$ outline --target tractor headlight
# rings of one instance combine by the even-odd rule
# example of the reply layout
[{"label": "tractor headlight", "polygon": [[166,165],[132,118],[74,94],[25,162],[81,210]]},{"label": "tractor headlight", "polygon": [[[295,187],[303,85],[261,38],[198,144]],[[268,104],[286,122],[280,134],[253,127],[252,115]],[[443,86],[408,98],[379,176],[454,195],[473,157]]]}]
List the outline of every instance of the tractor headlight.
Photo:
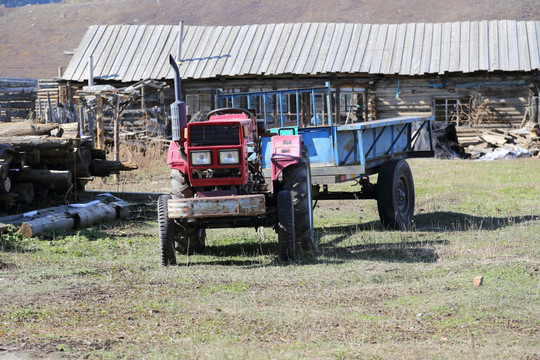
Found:
[{"label": "tractor headlight", "polygon": [[203,151],[191,151],[190,154],[191,161],[191,165],[196,166],[211,165],[212,161],[212,155],[210,150],[207,150]]},{"label": "tractor headlight", "polygon": [[220,150],[219,153],[219,164],[222,165],[236,165],[240,164],[240,151],[238,150]]}]

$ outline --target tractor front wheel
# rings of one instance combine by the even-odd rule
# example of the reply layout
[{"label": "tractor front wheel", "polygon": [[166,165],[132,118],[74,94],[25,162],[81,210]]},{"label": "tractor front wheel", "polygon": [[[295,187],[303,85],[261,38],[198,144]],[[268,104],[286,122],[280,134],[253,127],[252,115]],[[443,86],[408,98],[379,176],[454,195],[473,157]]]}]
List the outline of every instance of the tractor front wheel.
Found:
[{"label": "tractor front wheel", "polygon": [[161,263],[163,266],[176,265],[175,244],[175,240],[181,228],[173,220],[168,217],[168,212],[167,205],[171,195],[161,195],[158,200],[157,211],[158,209],[158,235],[160,243],[161,257]]}]

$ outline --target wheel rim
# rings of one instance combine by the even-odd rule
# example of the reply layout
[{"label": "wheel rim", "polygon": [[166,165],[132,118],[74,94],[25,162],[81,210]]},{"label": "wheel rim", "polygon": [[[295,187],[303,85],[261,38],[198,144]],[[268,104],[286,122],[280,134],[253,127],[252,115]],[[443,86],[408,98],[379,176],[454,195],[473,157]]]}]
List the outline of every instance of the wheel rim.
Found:
[{"label": "wheel rim", "polygon": [[396,193],[397,207],[400,214],[405,214],[407,211],[409,206],[409,202],[408,185],[407,181],[404,177],[400,177],[397,184]]}]

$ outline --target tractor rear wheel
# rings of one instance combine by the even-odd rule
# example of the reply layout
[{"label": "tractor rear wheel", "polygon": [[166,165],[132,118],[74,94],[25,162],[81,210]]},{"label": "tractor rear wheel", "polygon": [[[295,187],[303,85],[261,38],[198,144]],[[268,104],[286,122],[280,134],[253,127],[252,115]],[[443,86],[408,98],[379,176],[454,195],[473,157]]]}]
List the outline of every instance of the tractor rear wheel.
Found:
[{"label": "tractor rear wheel", "polygon": [[390,160],[383,163],[380,170],[376,187],[378,211],[383,227],[392,229],[403,230],[411,229],[414,213],[415,193],[412,173],[409,166],[405,160]]},{"label": "tractor rear wheel", "polygon": [[303,146],[302,153],[302,157],[297,164],[286,167],[283,171],[283,189],[291,192],[293,196],[295,223],[295,230],[296,240],[300,248],[304,252],[314,254],[317,250],[317,245],[314,239],[313,226],[312,198],[311,175],[309,160],[307,149]]},{"label": "tractor rear wheel", "polygon": [[160,243],[161,257],[161,263],[163,266],[176,265],[175,244],[175,240],[181,228],[173,220],[168,217],[167,205],[171,195],[161,195],[158,200],[157,211],[158,209],[158,235]]},{"label": "tractor rear wheel", "polygon": [[289,262],[295,261],[296,255],[295,232],[295,218],[292,193],[287,190],[283,190],[278,193],[277,201],[278,221],[278,232],[279,256],[282,261]]}]

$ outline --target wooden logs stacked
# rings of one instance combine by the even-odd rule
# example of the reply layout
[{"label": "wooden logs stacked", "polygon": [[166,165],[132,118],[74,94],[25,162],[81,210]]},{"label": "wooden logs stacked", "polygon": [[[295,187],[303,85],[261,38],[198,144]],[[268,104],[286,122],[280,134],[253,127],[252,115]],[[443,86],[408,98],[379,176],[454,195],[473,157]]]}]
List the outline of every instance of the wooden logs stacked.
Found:
[{"label": "wooden logs stacked", "polygon": [[7,122],[17,118],[27,118],[30,112],[33,111],[34,106],[34,102],[36,99],[36,91],[37,83],[35,80],[23,79],[0,79],[0,122]]},{"label": "wooden logs stacked", "polygon": [[90,141],[80,141],[77,123],[59,125],[55,124],[36,124],[29,122],[18,122],[14,123],[0,123],[0,209],[13,206],[17,203],[26,204],[31,204],[36,197],[45,197],[50,192],[65,195],[72,194],[83,189],[87,182],[92,180],[94,176],[106,176],[136,169],[138,165],[116,161],[107,161],[104,150],[94,150]]},{"label": "wooden logs stacked", "polygon": [[513,148],[518,147],[528,151],[533,156],[540,156],[540,125],[536,123],[527,122],[521,129],[496,127],[465,130],[458,130],[459,143],[466,148],[466,152],[470,154],[472,159],[477,159],[498,149],[503,148]]}]

